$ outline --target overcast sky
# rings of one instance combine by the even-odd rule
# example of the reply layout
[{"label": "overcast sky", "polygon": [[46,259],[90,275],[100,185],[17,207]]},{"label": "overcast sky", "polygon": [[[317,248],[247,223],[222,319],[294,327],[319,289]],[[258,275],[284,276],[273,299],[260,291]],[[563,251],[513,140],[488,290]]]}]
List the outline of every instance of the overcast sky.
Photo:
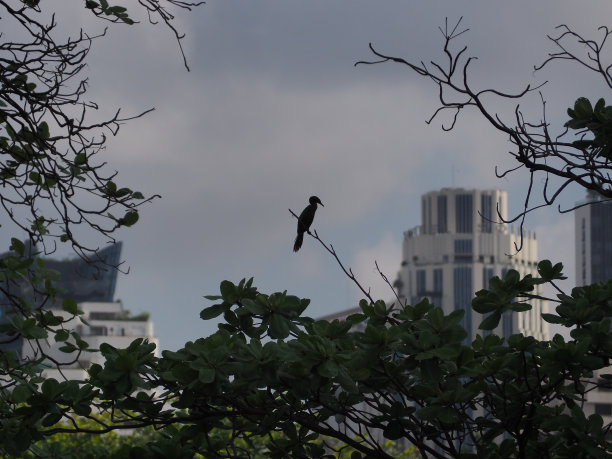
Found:
[{"label": "overcast sky", "polygon": [[[162,348],[177,349],[187,341],[215,332],[216,324],[199,320],[199,311],[210,304],[203,296],[217,293],[220,281],[253,277],[261,292],[284,291],[313,300],[306,314],[315,317],[355,306],[360,296],[329,255],[309,237],[298,254],[292,252],[296,223],[287,210],[301,211],[313,193],[326,205],[317,212],[314,227],[378,298],[391,298],[374,271],[375,259],[392,280],[400,266],[402,233],[420,223],[420,195],[446,186],[507,189],[512,213],[520,210],[527,176],[520,172],[503,180],[495,179],[494,166],[511,164],[505,154],[511,148],[503,136],[487,128],[474,111],[463,113],[454,132],[442,132],[439,122],[429,126],[424,122],[436,108],[436,87],[397,64],[353,67],[356,61],[371,58],[368,42],[383,52],[418,61],[442,58],[442,37],[438,29],[446,17],[471,29],[456,42],[478,59],[470,68],[474,87],[517,91],[527,84],[550,82],[543,88],[551,121],[563,124],[566,110],[578,96],[602,97],[609,91],[594,78],[571,64],[555,64],[540,74],[532,71],[554,49],[546,34],[555,34],[554,26],[565,23],[590,36],[612,16],[610,0],[582,2],[561,0],[496,2],[481,0],[460,1],[258,0],[212,0],[188,15],[177,11],[178,27],[186,33],[183,43],[191,71],[187,72],[169,30],[144,24],[133,27],[110,27],[107,39],[95,43],[87,70],[90,84],[89,99],[100,102],[102,115],[121,107],[127,115],[155,107],[155,112],[128,124],[109,143],[105,159],[119,174],[119,183],[147,194],[161,194],[162,198],[142,208],[140,223],[118,235],[124,242],[123,257],[131,272],[119,277],[116,294],[132,312],[150,311]],[[525,226],[538,232],[540,257],[564,262],[572,281],[574,268],[573,217],[547,208],[530,215]],[[69,17],[74,23],[87,22],[93,29],[104,27],[70,5]],[[582,191],[570,190],[561,201],[565,207],[582,198]],[[539,121],[539,108],[529,114]]]}]

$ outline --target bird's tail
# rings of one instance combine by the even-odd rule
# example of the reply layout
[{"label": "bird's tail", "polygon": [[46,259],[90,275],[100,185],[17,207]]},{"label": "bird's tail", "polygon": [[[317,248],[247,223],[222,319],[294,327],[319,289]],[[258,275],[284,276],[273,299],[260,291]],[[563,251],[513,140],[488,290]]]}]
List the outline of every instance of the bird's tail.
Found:
[{"label": "bird's tail", "polygon": [[294,251],[295,252],[299,251],[300,247],[301,248],[303,241],[303,233],[299,232],[296,237],[293,249]]}]

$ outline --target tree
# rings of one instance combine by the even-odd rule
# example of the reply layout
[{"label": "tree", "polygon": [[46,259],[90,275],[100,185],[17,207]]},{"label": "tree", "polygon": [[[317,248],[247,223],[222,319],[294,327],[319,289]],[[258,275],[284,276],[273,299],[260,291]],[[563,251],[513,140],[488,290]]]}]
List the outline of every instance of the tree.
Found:
[{"label": "tree", "polygon": [[[139,338],[124,350],[102,344],[105,365],[92,365],[87,381],[60,381],[40,378],[33,362],[20,362],[7,353],[1,354],[5,380],[0,399],[0,445],[9,454],[20,454],[42,439],[64,434],[105,434],[119,430],[158,428],[163,434],[141,447],[121,450],[122,456],[153,457],[259,457],[349,457],[388,458],[396,454],[386,448],[387,441],[415,445],[422,457],[608,457],[612,451],[608,426],[597,413],[586,418],[582,408],[588,392],[612,379],[612,375],[602,374],[602,381],[592,379],[594,371],[606,369],[612,355],[610,328],[612,312],[612,281],[562,292],[555,283],[563,277],[561,265],[540,261],[537,278],[510,270],[503,279],[492,278],[489,289],[477,292],[472,304],[475,312],[484,315],[480,329],[493,330],[504,313],[530,310],[535,286],[547,283],[558,290],[556,314],[545,314],[545,321],[573,328],[569,342],[558,335],[548,342],[517,334],[506,340],[495,335],[479,336],[471,343],[465,344],[466,331],[460,326],[463,310],[446,315],[426,299],[414,305],[383,302],[372,297],[314,230],[311,235],[338,261],[342,270],[360,287],[365,297],[360,303],[360,311],[343,322],[316,320],[303,315],[310,301],[281,292],[267,294],[259,292],[251,279],[236,283],[222,281],[218,295],[206,297],[215,303],[201,311],[201,319],[223,318],[216,333],[187,343],[178,352],[165,351],[156,359],[153,345]],[[85,345],[61,326],[53,312],[19,303],[24,317],[5,326],[4,331],[34,339],[52,336],[59,341],[71,339],[67,352],[84,350]],[[437,79],[425,68],[377,53],[384,60],[401,61],[421,75],[431,77],[442,89],[449,87],[468,98],[449,106],[458,113],[466,106],[475,106],[488,116],[479,103],[482,93],[471,92],[464,76],[465,88],[454,84],[457,60],[448,49],[449,40],[459,35],[453,30],[445,34],[445,49],[452,65]],[[604,113],[602,120],[568,128],[587,129],[580,143],[569,142],[563,147],[582,149],[602,161],[611,142],[605,104],[596,104],[593,113]],[[15,239],[12,246],[15,254],[4,259],[5,271],[16,277],[29,269],[26,248]],[[511,142],[524,142],[520,127],[513,130],[491,118],[495,128],[508,128]],[[541,150],[527,152],[522,144],[517,159],[537,163]],[[53,295],[50,274],[40,276],[34,285],[44,285],[46,295]],[[582,105],[573,109],[571,120],[585,119]],[[30,179],[41,193],[54,186]],[[63,307],[77,316],[77,305],[67,300]],[[77,421],[80,416],[93,423],[85,427]],[[31,142],[24,139],[19,146],[23,149]]]},{"label": "tree", "polygon": [[[66,320],[53,312],[52,306],[60,293],[53,283],[57,274],[47,268],[34,247],[45,253],[52,253],[59,244],[69,244],[80,257],[95,262],[99,261],[98,247],[84,242],[94,236],[105,241],[114,241],[114,235],[119,228],[133,226],[138,220],[138,208],[155,198],[118,185],[116,176],[99,157],[105,146],[108,135],[116,135],[121,125],[128,120],[143,115],[121,117],[119,109],[110,119],[100,121],[95,115],[97,104],[86,99],[87,79],[83,74],[91,46],[105,36],[106,28],[94,35],[82,30],[75,36],[66,36],[60,29],[51,3],[38,0],[0,1],[0,184],[0,205],[4,212],[3,223],[12,222],[21,233],[11,240],[10,253],[0,259],[0,416],[4,438],[10,437],[13,424],[11,398],[19,397],[19,385],[35,390],[42,381],[38,376],[40,363],[48,359],[44,351],[44,339],[51,339],[64,343],[64,350],[76,358],[88,345],[64,326]],[[172,31],[180,47],[182,36],[175,27],[171,8],[190,9],[201,3],[175,0],[140,0],[134,10],[143,10],[151,22],[163,24]],[[107,23],[136,24],[124,6],[110,4],[105,0],[86,0],[80,5]],[[10,348],[19,339],[29,339],[38,349],[35,359],[19,360]],[[14,444],[28,445],[33,436],[10,440],[7,450],[24,450]],[[78,314],[76,302],[65,298],[61,307],[74,316]],[[58,418],[58,411],[48,414],[47,423]],[[28,235],[26,243],[21,242],[24,233]]]}]

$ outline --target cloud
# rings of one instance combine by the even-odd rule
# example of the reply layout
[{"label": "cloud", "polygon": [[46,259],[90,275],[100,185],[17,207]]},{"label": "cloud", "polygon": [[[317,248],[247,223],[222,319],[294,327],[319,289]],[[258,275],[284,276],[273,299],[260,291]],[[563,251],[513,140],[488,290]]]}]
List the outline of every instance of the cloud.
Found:
[{"label": "cloud", "polygon": [[[373,299],[382,299],[389,301],[394,299],[394,295],[389,286],[377,270],[376,265],[392,285],[395,280],[401,263],[402,249],[402,245],[397,235],[385,231],[378,239],[374,245],[356,250],[351,267],[357,279],[365,289],[370,291]],[[362,294],[359,298],[363,298]]]}]

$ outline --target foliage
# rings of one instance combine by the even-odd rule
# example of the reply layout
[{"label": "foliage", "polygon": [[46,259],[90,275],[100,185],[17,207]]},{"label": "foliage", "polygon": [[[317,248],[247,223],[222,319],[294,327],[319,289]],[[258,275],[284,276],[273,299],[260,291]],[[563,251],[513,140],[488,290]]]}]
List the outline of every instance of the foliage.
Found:
[{"label": "foliage", "polygon": [[[213,305],[203,310],[204,317],[225,316],[216,334],[190,342],[177,352],[165,351],[158,360],[153,355],[153,346],[137,339],[126,351],[103,345],[106,363],[91,367],[89,381],[82,383],[47,380],[36,386],[23,384],[6,396],[13,423],[4,422],[1,441],[9,453],[29,446],[22,439],[79,431],[74,428],[53,426],[60,416],[73,412],[96,419],[100,413],[112,413],[108,421],[98,419],[98,433],[113,429],[174,425],[171,435],[163,439],[163,448],[190,457],[198,452],[206,457],[255,457],[250,447],[263,439],[268,457],[319,457],[350,446],[356,452],[350,457],[393,457],[380,446],[389,440],[403,440],[417,446],[424,457],[466,457],[468,449],[479,457],[606,457],[612,450],[600,415],[585,416],[582,409],[587,393],[602,382],[592,380],[593,371],[607,368],[612,350],[612,338],[609,333],[612,310],[612,282],[574,289],[570,294],[558,294],[556,314],[545,315],[547,321],[573,328],[570,342],[557,335],[549,342],[517,334],[506,340],[494,335],[478,336],[473,343],[465,344],[466,331],[459,325],[463,311],[446,314],[425,299],[416,305],[389,306],[382,302],[361,301],[361,313],[349,317],[346,322],[315,320],[301,315],[309,301],[282,292],[268,295],[256,291],[251,280],[234,284],[224,281]],[[472,307],[487,315],[480,328],[491,328],[491,318],[507,310],[525,311],[535,286],[562,278],[561,266],[542,261],[539,266],[540,277],[521,276],[511,269],[503,279],[493,278],[490,289],[478,292]]]},{"label": "foliage", "polygon": [[[26,458],[42,458],[83,459],[103,457],[120,457],[129,451],[138,447],[144,448],[146,444],[163,435],[161,432],[155,431],[151,426],[129,433],[119,434],[115,432],[110,432],[103,435],[99,435],[83,432],[73,434],[61,433],[44,438],[33,445],[22,457]],[[82,431],[95,428],[99,425],[93,421],[76,417],[75,422]],[[68,422],[64,421],[55,425],[55,427],[69,427]]]},{"label": "foliage", "polygon": [[[108,135],[116,135],[121,125],[135,116],[120,116],[119,110],[109,119],[101,119],[95,112],[99,106],[86,98],[87,78],[84,74],[88,55],[93,43],[105,37],[106,29],[101,27],[100,33],[88,33],[82,29],[72,36],[60,27],[61,14],[53,14],[59,7],[51,1],[29,0],[0,0],[0,183],[0,207],[5,210],[2,223],[12,222],[20,232],[19,238],[12,238],[8,253],[0,257],[0,442],[3,450],[17,454],[42,437],[38,429],[52,425],[66,414],[68,399],[72,414],[86,414],[91,411],[90,396],[96,393],[90,386],[71,381],[43,380],[39,375],[42,364],[60,366],[59,362],[46,355],[48,341],[61,344],[67,360],[62,366],[69,366],[78,360],[82,352],[87,352],[88,344],[65,324],[79,314],[77,303],[66,297],[60,305],[65,315],[52,308],[60,293],[54,284],[59,274],[45,266],[45,261],[38,255],[53,252],[58,244],[68,244],[85,260],[99,261],[97,246],[84,242],[94,240],[114,241],[117,229],[134,225],[138,220],[140,206],[154,198],[120,184],[117,176],[99,157],[105,148]],[[174,17],[167,8],[190,9],[199,3],[170,0],[140,0],[131,10],[144,12],[152,23],[162,23],[172,30],[180,46],[182,35],[174,27]],[[135,24],[128,10],[120,5],[111,5],[105,0],[87,1],[80,5],[108,23]],[[26,339],[33,349],[30,356],[21,355],[21,344]],[[27,243],[20,242],[24,231],[27,235]],[[18,431],[24,432],[22,437],[11,436]]]}]

